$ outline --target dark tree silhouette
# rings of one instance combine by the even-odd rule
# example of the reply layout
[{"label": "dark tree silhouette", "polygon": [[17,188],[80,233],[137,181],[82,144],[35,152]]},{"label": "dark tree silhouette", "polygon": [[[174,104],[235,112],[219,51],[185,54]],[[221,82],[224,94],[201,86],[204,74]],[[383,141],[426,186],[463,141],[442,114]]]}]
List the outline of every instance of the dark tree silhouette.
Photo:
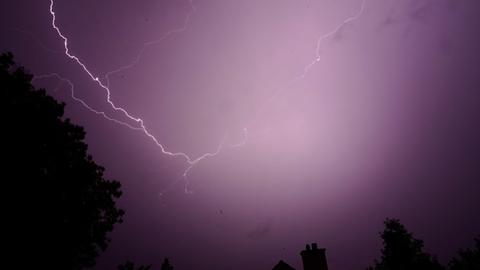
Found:
[{"label": "dark tree silhouette", "polygon": [[[146,265],[148,266],[141,265],[137,267],[136,267],[134,263],[130,261],[127,261],[127,262],[118,266],[118,270],[150,270],[152,266],[153,265]],[[161,266],[161,270],[172,270],[174,269],[172,265],[170,263],[168,258],[165,258]]]},{"label": "dark tree silhouette", "polygon": [[137,268],[136,268],[134,263],[130,261],[127,261],[127,262],[123,264],[118,266],[118,270],[149,270],[151,269],[151,265],[146,266],[142,265],[141,265]]},{"label": "dark tree silhouette", "polygon": [[374,265],[366,269],[370,270],[440,270],[444,269],[437,260],[436,258],[423,251],[423,241],[414,238],[397,219],[387,219],[384,223],[385,227],[384,231],[380,234],[383,241],[383,248],[381,251],[382,255],[380,261],[375,260]]},{"label": "dark tree silhouette", "polygon": [[172,270],[174,269],[172,265],[170,263],[168,258],[165,258],[163,264],[162,262],[161,270]]},{"label": "dark tree silhouette", "polygon": [[449,269],[452,270],[476,270],[480,269],[480,234],[475,240],[475,247],[472,249],[460,250],[457,258],[453,258],[450,262],[449,265]]},{"label": "dark tree silhouette", "polygon": [[4,167],[2,178],[3,190],[7,205],[7,213],[1,216],[7,226],[6,230],[10,238],[3,243],[7,245],[7,259],[21,265],[20,269],[28,269],[27,265],[31,264],[33,269],[80,269],[93,266],[96,258],[101,251],[105,250],[109,242],[107,235],[116,223],[120,222],[124,212],[117,208],[115,201],[121,196],[120,183],[116,181],[106,180],[103,176],[104,169],[96,164],[87,152],[87,146],[84,141],[85,133],[82,127],[72,124],[69,119],[63,119],[64,103],[59,103],[42,89],[36,89],[31,84],[32,76],[21,67],[16,66],[11,53],[0,54],[0,100],[3,113],[2,124],[2,159]]}]

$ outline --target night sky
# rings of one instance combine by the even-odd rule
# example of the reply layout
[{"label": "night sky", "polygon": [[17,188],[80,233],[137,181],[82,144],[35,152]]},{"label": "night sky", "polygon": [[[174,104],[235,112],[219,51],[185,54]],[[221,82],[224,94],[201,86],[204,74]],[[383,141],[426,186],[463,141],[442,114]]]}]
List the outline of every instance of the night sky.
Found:
[{"label": "night sky", "polygon": [[[127,211],[123,223],[114,227],[111,244],[98,260],[96,269],[112,269],[128,259],[138,263],[159,265],[168,256],[176,269],[271,269],[281,258],[297,269],[302,269],[299,253],[306,243],[315,242],[326,249],[330,269],[363,269],[380,255],[381,241],[378,234],[386,217],[398,218],[416,237],[425,241],[426,251],[438,255],[441,262],[446,263],[458,249],[471,246],[480,228],[480,2],[475,0],[294,0],[194,0],[54,0],[55,24],[68,40],[69,53],[77,57],[90,73],[110,90],[112,104],[141,119],[150,134],[170,152],[187,154],[192,161],[208,152],[216,155],[202,159],[191,167],[183,155],[168,155],[131,119],[107,102],[107,93],[77,62],[66,55],[63,40],[53,26],[49,0],[0,1],[0,51],[13,51],[17,61],[36,76],[34,84],[67,104],[65,115],[86,128],[89,150],[96,162],[106,167],[106,176],[122,183],[124,193],[118,204]],[[88,108],[105,113],[110,120]]]}]

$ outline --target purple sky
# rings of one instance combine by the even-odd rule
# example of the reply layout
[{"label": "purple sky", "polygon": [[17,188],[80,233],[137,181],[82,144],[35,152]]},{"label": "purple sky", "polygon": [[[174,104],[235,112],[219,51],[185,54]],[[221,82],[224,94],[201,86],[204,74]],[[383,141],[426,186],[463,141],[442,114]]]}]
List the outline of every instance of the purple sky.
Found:
[{"label": "purple sky", "polygon": [[[69,85],[53,77],[35,80],[35,84],[67,103],[66,114],[87,130],[87,142],[96,161],[106,167],[106,176],[122,181],[124,194],[119,203],[126,211],[125,222],[115,228],[109,248],[98,260],[98,269],[111,269],[127,259],[159,266],[164,257],[169,257],[176,269],[270,269],[281,259],[301,270],[300,251],[307,242],[316,242],[326,249],[330,269],[363,269],[379,256],[381,244],[378,234],[386,217],[397,217],[426,244],[426,250],[437,255],[444,263],[461,247],[469,247],[480,232],[480,36],[478,31],[480,2],[473,0],[366,0],[363,13],[320,44],[320,59],[300,78],[306,67],[316,59],[317,40],[359,12],[363,0],[290,0],[272,1],[182,0],[70,0],[56,0],[54,5],[57,25],[68,39],[70,52],[81,60],[92,74],[106,84],[105,74],[133,62],[143,49],[137,64],[109,76],[112,103],[143,119],[148,129],[168,151],[185,153],[194,158],[215,150],[224,138],[224,148],[217,156],[204,159],[189,171],[187,183],[181,176],[188,165],[183,158],[166,156],[145,134],[104,119],[72,99]],[[0,50],[11,50],[19,62],[36,75],[56,73],[74,83],[75,95],[91,107],[128,124],[139,126],[110,107],[106,100],[106,93],[80,66],[65,55],[63,41],[52,27],[49,0],[2,1],[0,5]],[[248,129],[247,142],[240,147],[228,147],[244,141],[243,127]]]}]

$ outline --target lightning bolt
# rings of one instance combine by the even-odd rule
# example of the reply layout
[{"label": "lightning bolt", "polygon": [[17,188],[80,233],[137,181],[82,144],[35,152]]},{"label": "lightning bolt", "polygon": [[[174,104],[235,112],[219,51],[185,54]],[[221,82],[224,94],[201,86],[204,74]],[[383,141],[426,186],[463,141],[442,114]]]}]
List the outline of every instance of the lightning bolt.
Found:
[{"label": "lightning bolt", "polygon": [[51,53],[56,54],[63,53],[63,51],[59,50],[54,50],[48,47],[42,42],[41,42],[37,36],[30,32],[20,28],[7,28],[8,31],[17,32],[23,34],[27,36],[33,41],[39,45],[42,49]]},{"label": "lightning bolt", "polygon": [[[129,124],[125,122],[109,117],[104,111],[100,111],[93,108],[89,105],[83,100],[82,99],[75,96],[74,86],[73,82],[68,79],[63,77],[57,73],[51,73],[49,74],[33,76],[32,82],[43,79],[51,78],[55,78],[59,80],[60,82],[65,83],[69,86],[71,97],[74,100],[78,102],[86,108],[93,113],[97,114],[102,116],[108,120],[124,126],[133,130],[143,130],[139,127],[136,127]],[[58,85],[57,88],[59,87]]]},{"label": "lightning bolt", "polygon": [[193,0],[189,0],[190,10],[186,16],[182,26],[179,28],[171,30],[165,33],[157,39],[152,41],[145,42],[139,52],[135,57],[132,62],[126,65],[120,67],[114,70],[110,71],[105,74],[105,78],[108,86],[109,84],[110,76],[121,71],[132,68],[139,63],[143,55],[148,48],[154,45],[158,44],[168,38],[169,36],[186,31],[192,15],[196,12],[196,8],[193,4]]},{"label": "lightning bolt", "polygon": [[[190,170],[197,164],[204,159],[218,155],[222,149],[227,136],[225,135],[215,152],[208,152],[196,158],[192,158],[184,152],[173,152],[166,150],[165,146],[151,133],[145,125],[144,120],[131,114],[125,109],[116,105],[111,99],[111,91],[108,85],[104,83],[88,69],[87,65],[80,60],[80,58],[70,52],[68,44],[69,42],[67,37],[62,32],[56,23],[56,14],[54,10],[54,0],[50,0],[50,6],[49,10],[52,18],[51,25],[58,35],[63,41],[65,55],[72,60],[77,63],[90,78],[94,82],[106,92],[106,101],[114,111],[118,112],[128,119],[137,124],[137,126],[109,117],[105,112],[97,110],[91,107],[85,102],[74,95],[74,88],[73,84],[70,80],[63,78],[57,74],[44,75],[43,77],[52,76],[59,78],[69,84],[73,99],[79,102],[89,110],[106,118],[106,119],[125,126],[133,130],[140,130],[160,148],[162,154],[173,157],[182,157],[188,165],[181,176],[186,179]],[[177,33],[186,30],[186,23],[184,27],[179,29],[168,32],[160,39],[155,41],[146,43],[134,62],[129,65],[109,73],[110,75],[123,69],[131,67],[138,62],[146,48],[163,40],[173,33]],[[189,13],[185,22],[187,23],[192,13]],[[37,79],[42,78],[39,75]],[[195,11],[194,7],[191,11]]]},{"label": "lightning bolt", "polygon": [[[313,67],[320,62],[321,58],[321,47],[324,42],[329,39],[336,34],[343,28],[347,25],[352,23],[360,18],[364,12],[366,3],[366,0],[362,0],[360,7],[356,13],[349,17],[343,20],[343,21],[330,31],[320,36],[316,40],[316,45],[314,58],[308,63],[303,67],[303,71],[299,74],[291,79],[285,86],[278,88],[274,90],[272,95],[264,102],[264,104],[272,102],[280,93],[289,88],[299,81],[304,79]],[[263,105],[259,107],[264,107]]]},{"label": "lightning bolt", "polygon": [[[34,77],[34,80],[49,78],[53,77],[69,85],[71,97],[90,111],[103,117],[108,120],[124,126],[133,130],[140,131],[158,146],[164,155],[183,158],[188,165],[181,176],[185,181],[185,193],[191,193],[188,187],[189,183],[187,179],[188,174],[200,161],[217,155],[226,147],[225,143],[228,136],[227,131],[214,152],[208,152],[196,158],[192,158],[187,154],[183,152],[173,152],[166,150],[166,148],[149,130],[145,125],[144,120],[139,117],[134,116],[125,109],[115,104],[111,99],[111,91],[109,87],[110,76],[121,71],[132,68],[139,63],[143,55],[148,48],[161,42],[171,35],[185,31],[192,15],[197,11],[193,4],[193,0],[189,0],[190,9],[181,27],[167,32],[157,39],[149,42],[145,42],[133,61],[128,64],[108,72],[104,75],[105,83],[100,80],[98,76],[94,75],[80,58],[70,52],[68,39],[62,32],[56,22],[56,14],[54,10],[54,0],[50,0],[51,25],[58,35],[63,41],[64,52],[67,57],[78,64],[89,77],[95,83],[106,92],[106,101],[114,111],[120,113],[126,118],[137,125],[135,125],[119,120],[109,116],[103,111],[95,109],[90,106],[83,100],[75,95],[74,88],[74,84],[70,80],[63,77],[56,73],[48,74]],[[321,59],[321,54],[320,50],[323,42],[336,34],[346,25],[360,18],[364,11],[366,0],[362,0],[361,6],[357,13],[347,18],[331,31],[318,37],[316,41],[315,58],[303,67],[303,72],[293,78],[285,87],[277,89],[265,103],[267,103],[274,99],[282,90],[290,87],[298,81],[306,77],[308,73]],[[229,144],[227,148],[243,147],[249,141],[248,128],[243,128],[243,140],[236,144]]]},{"label": "lightning bolt", "polygon": [[329,32],[325,34],[324,34],[317,38],[315,54],[315,59],[305,66],[302,74],[298,75],[297,78],[304,78],[312,67],[316,64],[321,60],[321,46],[324,41],[330,38],[339,32],[342,28],[360,18],[363,13],[365,8],[366,0],[362,0],[362,2],[358,11],[352,16],[347,18],[343,21],[335,28]]}]

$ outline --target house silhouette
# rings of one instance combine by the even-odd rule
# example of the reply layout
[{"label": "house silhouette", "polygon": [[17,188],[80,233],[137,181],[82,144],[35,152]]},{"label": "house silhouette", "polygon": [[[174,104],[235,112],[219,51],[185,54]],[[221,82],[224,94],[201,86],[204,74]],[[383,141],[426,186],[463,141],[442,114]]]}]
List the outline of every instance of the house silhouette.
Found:
[{"label": "house silhouette", "polygon": [[[326,249],[322,248],[318,248],[316,243],[312,243],[311,246],[307,244],[305,249],[300,252],[302,258],[303,266],[303,270],[328,270],[328,267],[326,259]],[[296,270],[286,263],[282,259],[274,266],[273,270]]]},{"label": "house silhouette", "polygon": [[273,269],[274,270],[295,270],[295,269],[286,263],[282,260],[280,260],[279,263],[277,263]]}]

